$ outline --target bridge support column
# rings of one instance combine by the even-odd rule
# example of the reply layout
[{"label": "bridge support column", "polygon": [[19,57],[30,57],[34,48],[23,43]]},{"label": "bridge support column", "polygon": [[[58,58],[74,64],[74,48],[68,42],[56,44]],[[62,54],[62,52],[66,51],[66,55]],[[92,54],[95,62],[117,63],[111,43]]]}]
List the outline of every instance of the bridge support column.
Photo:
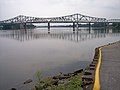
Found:
[{"label": "bridge support column", "polygon": [[89,33],[91,33],[91,23],[89,21]]},{"label": "bridge support column", "polygon": [[106,27],[106,23],[104,22],[103,21],[104,25],[104,29]]},{"label": "bridge support column", "polygon": [[24,23],[24,27],[25,31],[27,27],[26,24],[27,23]]},{"label": "bridge support column", "polygon": [[77,30],[78,32],[79,25],[77,21],[76,28],[77,26]]},{"label": "bridge support column", "polygon": [[20,28],[19,26],[20,30],[24,28],[24,27],[23,23],[20,23]]},{"label": "bridge support column", "polygon": [[73,33],[75,30],[75,22],[73,22]]},{"label": "bridge support column", "polygon": [[48,33],[50,30],[50,22],[48,22]]},{"label": "bridge support column", "polygon": [[106,25],[107,28],[109,28],[109,22],[107,22]]}]

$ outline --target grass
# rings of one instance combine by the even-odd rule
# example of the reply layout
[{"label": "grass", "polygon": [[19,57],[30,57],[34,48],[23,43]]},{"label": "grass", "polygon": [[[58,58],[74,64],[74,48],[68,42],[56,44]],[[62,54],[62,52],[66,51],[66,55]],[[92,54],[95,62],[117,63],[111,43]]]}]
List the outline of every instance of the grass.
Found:
[{"label": "grass", "polygon": [[82,73],[79,73],[78,75],[70,77],[70,78],[62,80],[60,80],[64,82],[64,83],[56,85],[52,85],[52,84],[55,80],[51,78],[53,77],[50,77],[42,78],[41,74],[43,74],[39,71],[37,71],[36,74],[37,82],[36,87],[37,85],[37,89],[35,90],[82,90],[81,86],[82,82],[82,77],[81,79]]}]

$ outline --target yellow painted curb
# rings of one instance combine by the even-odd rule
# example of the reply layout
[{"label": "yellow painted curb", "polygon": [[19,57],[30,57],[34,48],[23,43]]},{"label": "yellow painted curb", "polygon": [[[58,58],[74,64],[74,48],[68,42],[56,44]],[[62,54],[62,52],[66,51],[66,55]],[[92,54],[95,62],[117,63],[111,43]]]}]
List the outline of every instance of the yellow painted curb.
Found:
[{"label": "yellow painted curb", "polygon": [[99,77],[100,73],[100,67],[102,59],[101,50],[101,48],[99,48],[99,57],[98,62],[95,73],[95,82],[94,83],[93,90],[100,90],[100,75]]}]

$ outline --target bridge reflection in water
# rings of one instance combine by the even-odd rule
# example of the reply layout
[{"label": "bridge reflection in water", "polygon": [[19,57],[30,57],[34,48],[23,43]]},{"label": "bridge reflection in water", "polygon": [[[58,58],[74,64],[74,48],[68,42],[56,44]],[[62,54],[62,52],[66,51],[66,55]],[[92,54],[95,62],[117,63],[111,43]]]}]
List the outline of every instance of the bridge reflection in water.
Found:
[{"label": "bridge reflection in water", "polygon": [[[119,31],[114,32],[111,30],[92,30],[92,33],[83,33],[82,30],[77,32],[59,32],[55,33],[57,32],[53,32],[49,33],[51,32],[46,32],[38,30],[11,30],[9,31],[2,31],[1,30],[0,37],[9,38],[20,41],[20,42],[29,41],[27,40],[42,39],[49,38],[54,39],[52,38],[56,39],[69,40],[67,41],[79,42],[91,39],[98,38],[103,38],[109,36],[119,36],[120,34],[120,33],[117,32]],[[84,29],[83,31],[85,31]]]}]

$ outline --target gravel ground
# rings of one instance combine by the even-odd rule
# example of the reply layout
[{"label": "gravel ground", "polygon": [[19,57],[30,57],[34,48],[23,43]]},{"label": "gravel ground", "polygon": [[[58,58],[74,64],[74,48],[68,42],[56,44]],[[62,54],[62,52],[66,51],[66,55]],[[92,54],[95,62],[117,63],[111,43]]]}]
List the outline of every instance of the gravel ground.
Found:
[{"label": "gravel ground", "polygon": [[103,48],[102,51],[102,61],[100,71],[100,82],[101,90],[120,90],[120,42],[113,44],[109,46]]}]

